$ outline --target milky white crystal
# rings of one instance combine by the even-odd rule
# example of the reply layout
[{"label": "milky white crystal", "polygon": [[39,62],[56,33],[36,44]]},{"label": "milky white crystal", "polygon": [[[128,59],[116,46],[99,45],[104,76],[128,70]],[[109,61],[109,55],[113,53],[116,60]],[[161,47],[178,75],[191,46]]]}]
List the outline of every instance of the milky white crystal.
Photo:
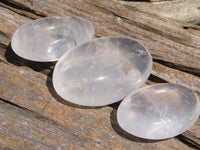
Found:
[{"label": "milky white crystal", "polygon": [[53,75],[53,84],[55,89],[58,94],[66,100],[73,103],[86,106],[100,106],[110,104],[121,100],[131,92],[139,88],[147,79],[150,74],[152,67],[152,60],[151,56],[146,48],[136,41],[132,39],[128,38],[113,37],[109,38],[103,38],[92,40],[66,53],[58,62],[55,67]]},{"label": "milky white crystal", "polygon": [[64,53],[80,44],[92,39],[94,32],[93,26],[87,21],[80,18],[71,17],[65,16],[67,17],[48,17],[40,19],[35,20],[27,23],[17,29],[12,38],[11,45],[14,52],[18,55],[26,59],[43,62],[55,61],[59,59]]},{"label": "milky white crystal", "polygon": [[197,96],[194,92],[187,88],[179,85],[173,84],[157,84],[155,85],[147,86],[139,89],[131,94],[123,100],[118,109],[117,114],[117,119],[120,126],[126,131],[135,136],[147,139],[164,139],[168,138],[173,137],[185,131],[191,126],[192,126],[197,119],[200,113],[200,104],[199,100]]}]

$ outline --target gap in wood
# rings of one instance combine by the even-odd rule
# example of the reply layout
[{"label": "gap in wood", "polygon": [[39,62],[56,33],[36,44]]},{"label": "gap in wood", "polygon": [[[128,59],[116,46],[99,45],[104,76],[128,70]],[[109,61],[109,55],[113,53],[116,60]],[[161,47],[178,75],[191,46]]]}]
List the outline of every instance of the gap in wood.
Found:
[{"label": "gap in wood", "polygon": [[200,77],[200,70],[192,68],[186,67],[187,66],[182,66],[178,64],[174,64],[169,62],[167,62],[163,60],[153,59],[153,61],[161,64],[168,67],[182,71],[196,76]]},{"label": "gap in wood", "polygon": [[5,104],[9,104],[16,107],[21,109],[31,111],[29,109],[22,107],[16,104],[4,99],[0,98],[0,102],[1,101]]},{"label": "gap in wood", "polygon": [[180,141],[187,145],[188,146],[195,149],[199,150],[200,148],[200,144],[195,142],[195,141],[192,140],[182,135],[178,135],[176,138]]},{"label": "gap in wood", "polygon": [[167,81],[152,74],[151,74],[149,78],[150,81],[157,83],[169,83]]},{"label": "gap in wood", "polygon": [[[32,9],[21,4],[17,4],[19,3],[12,1],[14,2],[7,0],[5,0],[0,2],[8,6],[10,6],[14,8],[19,10],[23,10],[23,11],[31,13],[39,17],[46,17],[48,16],[42,13],[39,13],[36,11]],[[13,10],[10,9],[10,10],[16,12],[14,13],[18,13],[18,14],[24,16],[25,17],[32,18],[30,19],[35,19],[33,16],[33,18],[29,16],[27,16],[23,14],[20,13],[20,14],[19,13]],[[9,9],[8,7],[7,9]]]}]

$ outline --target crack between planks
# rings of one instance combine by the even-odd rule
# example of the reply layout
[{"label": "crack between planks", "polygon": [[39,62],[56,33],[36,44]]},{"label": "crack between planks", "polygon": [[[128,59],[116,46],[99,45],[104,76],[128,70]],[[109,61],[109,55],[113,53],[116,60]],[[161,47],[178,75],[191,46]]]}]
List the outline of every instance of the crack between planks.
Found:
[{"label": "crack between planks", "polygon": [[50,120],[58,124],[58,123],[53,120],[46,117],[42,115],[42,112],[41,114],[27,108],[19,105],[15,103],[11,102],[8,100],[6,100],[2,98],[0,98],[0,102],[1,100],[4,104],[8,104],[12,106],[16,107],[25,111],[28,111],[33,114],[43,118],[47,120]]},{"label": "crack between planks", "polygon": [[0,102],[1,101],[5,103],[7,103],[18,108],[25,110],[29,110],[30,112],[30,110],[26,108],[11,102],[2,98],[0,98]]},{"label": "crack between planks", "polygon": [[182,71],[196,76],[199,77],[200,77],[200,70],[198,69],[196,69],[185,66],[178,64],[176,64],[162,60],[158,59],[153,59],[153,61],[163,65],[171,68],[174,69]]},{"label": "crack between planks", "polygon": [[[0,30],[0,34],[3,35],[4,37],[9,38],[9,36],[7,34]],[[0,43],[1,44],[1,43]],[[1,45],[0,45],[1,46]]]},{"label": "crack between planks", "polygon": [[[200,144],[198,142],[194,141],[196,139],[192,139],[184,133],[176,137],[177,139],[188,146],[192,148],[194,148],[198,150],[200,149]],[[195,137],[197,140],[199,139]]]},{"label": "crack between planks", "polygon": [[[188,131],[184,133],[183,132],[183,136],[187,136],[185,137],[189,136],[187,135],[191,136],[196,139],[200,140],[200,137],[198,137],[194,135],[190,134],[190,132]],[[199,143],[200,145],[200,142]]]},{"label": "crack between planks", "polygon": [[0,46],[1,48],[5,48],[6,50],[7,47],[8,46],[2,43],[0,43]]},{"label": "crack between planks", "polygon": [[[70,132],[70,134],[77,138],[79,138],[79,136],[78,136],[73,132],[71,130],[69,131],[66,126],[63,125],[58,122],[53,120],[53,119],[50,118],[35,112],[36,111],[31,110],[16,104],[4,99],[0,98],[0,105],[8,104],[9,105],[17,108],[23,111],[30,113],[31,116],[36,119],[40,121],[48,121],[56,125],[57,127],[58,125],[58,128],[62,130],[66,130]],[[43,142],[42,144],[44,144]]]},{"label": "crack between planks", "polygon": [[32,19],[36,19],[34,17],[30,17],[24,14],[18,12],[10,8],[6,7],[3,5],[2,6],[0,2],[0,6],[3,8],[5,8],[21,16],[26,17]]},{"label": "crack between planks", "polygon": [[[9,9],[9,5],[11,7],[15,9],[20,10],[27,12],[28,12],[35,15],[39,17],[44,17],[48,16],[46,14],[41,12],[37,12],[36,10],[32,9],[29,7],[23,4],[19,3],[16,2],[11,0],[12,1],[5,0],[0,2],[3,4],[5,4],[3,5],[2,4],[1,6],[14,12],[25,17],[31,18],[32,19],[36,19],[33,17],[31,17],[27,15],[16,11],[10,8]],[[8,6],[8,7],[7,7],[3,6],[6,5],[7,6]]]}]

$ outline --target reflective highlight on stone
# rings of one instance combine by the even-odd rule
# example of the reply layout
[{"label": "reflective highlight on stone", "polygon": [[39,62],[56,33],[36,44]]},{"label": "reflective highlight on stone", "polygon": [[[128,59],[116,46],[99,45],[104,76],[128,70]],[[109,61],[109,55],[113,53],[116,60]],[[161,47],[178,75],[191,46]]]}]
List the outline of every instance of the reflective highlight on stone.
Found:
[{"label": "reflective highlight on stone", "polygon": [[120,105],[117,112],[117,117],[119,125],[126,131],[135,136],[147,139],[164,139],[176,136],[187,130],[187,129],[193,125],[198,118],[200,113],[200,104],[199,100],[197,96],[194,92],[187,88],[179,85],[173,84],[155,84],[157,85],[147,86],[142,88],[134,92],[124,99]]},{"label": "reflective highlight on stone", "polygon": [[14,52],[18,55],[26,59],[43,62],[55,61],[59,59],[64,53],[71,49],[75,48],[76,46],[81,44],[92,39],[94,32],[93,26],[87,21],[80,18],[70,17],[49,17],[35,20],[25,24],[16,30],[12,38],[11,45]]},{"label": "reflective highlight on stone", "polygon": [[139,43],[133,39],[116,37],[112,37],[110,38],[103,38],[92,40],[70,51],[63,56],[58,62],[55,67],[53,75],[53,84],[55,89],[58,94],[66,100],[73,103],[86,106],[101,106],[113,103],[121,100],[131,92],[139,88],[147,79],[150,74],[152,67],[152,59],[147,49]]}]

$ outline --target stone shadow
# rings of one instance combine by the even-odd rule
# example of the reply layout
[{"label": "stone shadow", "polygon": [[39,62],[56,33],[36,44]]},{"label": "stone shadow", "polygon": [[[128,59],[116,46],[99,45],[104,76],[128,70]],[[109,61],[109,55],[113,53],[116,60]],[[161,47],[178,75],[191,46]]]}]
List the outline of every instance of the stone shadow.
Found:
[{"label": "stone shadow", "polygon": [[51,70],[53,69],[56,63],[57,62],[37,62],[28,60],[23,58],[19,56],[12,50],[11,44],[10,42],[6,49],[5,56],[6,60],[10,63],[17,66],[25,66],[30,68],[34,70],[34,71],[41,72],[45,74],[46,74]]}]

